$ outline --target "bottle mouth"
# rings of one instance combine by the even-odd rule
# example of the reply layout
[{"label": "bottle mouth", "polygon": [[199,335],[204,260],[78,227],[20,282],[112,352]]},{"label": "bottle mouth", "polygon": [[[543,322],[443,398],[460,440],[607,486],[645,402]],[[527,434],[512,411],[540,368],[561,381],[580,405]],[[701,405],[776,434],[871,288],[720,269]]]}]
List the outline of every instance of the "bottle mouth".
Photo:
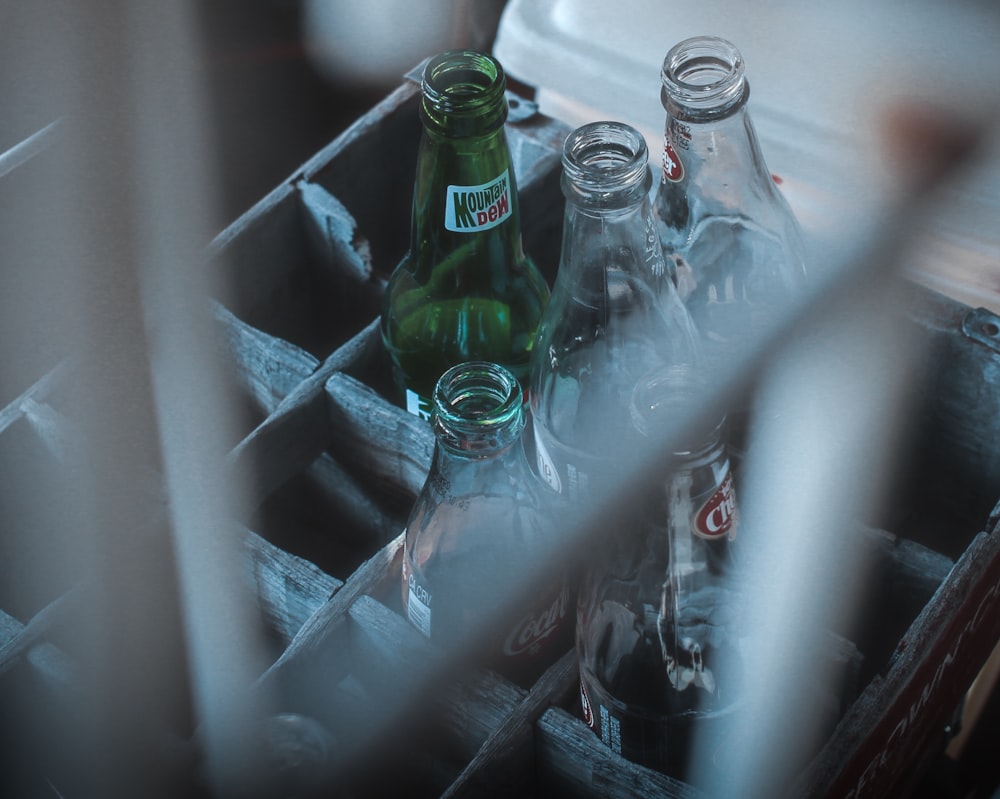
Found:
[{"label": "bottle mouth", "polygon": [[673,440],[672,454],[686,459],[698,456],[718,446],[725,421],[724,416],[712,423],[681,431],[677,426],[677,419],[681,418],[700,402],[706,387],[706,381],[689,367],[675,365],[655,369],[641,378],[633,390],[629,410],[632,426],[643,438],[653,440],[669,434]]},{"label": "bottle mouth", "polygon": [[442,444],[454,450],[470,453],[495,450],[509,445],[519,436],[525,422],[523,415],[523,393],[519,382],[509,370],[498,364],[486,361],[470,361],[451,367],[439,379],[434,389],[433,400],[432,427]]},{"label": "bottle mouth", "polygon": [[612,198],[624,195],[626,200],[631,200],[632,190],[639,188],[647,192],[653,180],[648,165],[648,150],[643,136],[633,127],[624,123],[612,121],[597,121],[578,127],[565,139],[562,158],[564,191],[570,196],[588,198],[600,204],[607,204]]},{"label": "bottle mouth", "polygon": [[421,84],[424,111],[437,119],[443,116],[478,116],[491,107],[502,108],[504,118],[506,114],[505,92],[506,88],[506,78],[501,64],[488,54],[473,50],[449,50],[432,57],[424,67]]},{"label": "bottle mouth", "polygon": [[700,36],[683,40],[672,47],[665,56],[661,71],[662,90],[661,96],[665,109],[670,112],[680,111],[687,114],[716,116],[729,112],[746,101],[749,93],[749,87],[745,77],[745,65],[740,51],[728,40],[712,36]]}]

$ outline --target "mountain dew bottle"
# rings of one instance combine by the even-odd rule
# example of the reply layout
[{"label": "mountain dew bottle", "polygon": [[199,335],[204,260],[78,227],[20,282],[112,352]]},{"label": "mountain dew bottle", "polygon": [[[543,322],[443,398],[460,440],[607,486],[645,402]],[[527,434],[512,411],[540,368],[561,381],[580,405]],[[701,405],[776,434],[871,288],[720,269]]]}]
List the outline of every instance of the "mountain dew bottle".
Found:
[{"label": "mountain dew bottle", "polygon": [[413,201],[410,250],[395,269],[387,286],[381,321],[382,338],[393,362],[395,384],[406,410],[426,418],[430,417],[432,392],[438,379],[449,367],[472,360],[492,361],[506,367],[525,384],[531,347],[550,290],[533,262],[523,253],[515,176],[503,126],[507,116],[506,81],[501,65],[489,55],[473,51],[447,51],[431,59],[424,68],[420,111],[423,129],[419,147]]}]

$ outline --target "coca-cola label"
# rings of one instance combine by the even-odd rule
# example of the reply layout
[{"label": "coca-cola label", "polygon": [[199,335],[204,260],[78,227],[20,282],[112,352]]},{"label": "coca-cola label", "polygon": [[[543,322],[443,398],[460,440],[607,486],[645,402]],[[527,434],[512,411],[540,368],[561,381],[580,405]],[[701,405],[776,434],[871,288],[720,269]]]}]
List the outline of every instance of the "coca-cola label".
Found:
[{"label": "coca-cola label", "polygon": [[717,539],[728,535],[730,540],[734,539],[737,533],[736,516],[736,499],[731,475],[731,471],[727,470],[719,486],[695,514],[692,525],[695,534],[705,539]]},{"label": "coca-cola label", "polygon": [[509,174],[509,170],[505,170],[501,175],[489,182],[474,186],[449,185],[446,191],[445,228],[455,232],[476,232],[492,228],[502,223],[512,215]]},{"label": "coca-cola label", "polygon": [[511,631],[504,643],[503,652],[506,657],[534,657],[540,652],[549,638],[560,629],[566,617],[569,600],[568,586],[564,585],[551,604],[539,612],[532,611],[525,615]]}]

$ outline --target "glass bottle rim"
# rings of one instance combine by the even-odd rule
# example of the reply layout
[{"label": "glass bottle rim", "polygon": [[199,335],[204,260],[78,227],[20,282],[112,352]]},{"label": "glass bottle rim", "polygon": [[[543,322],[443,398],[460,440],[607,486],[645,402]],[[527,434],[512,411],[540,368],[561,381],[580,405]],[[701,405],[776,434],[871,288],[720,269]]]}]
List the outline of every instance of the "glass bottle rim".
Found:
[{"label": "glass bottle rim", "polygon": [[644,138],[637,129],[626,123],[608,120],[601,120],[582,125],[567,135],[563,145],[562,158],[564,191],[570,198],[589,200],[599,205],[614,204],[612,200],[617,197],[631,203],[637,187],[644,193],[651,187],[652,176],[648,164],[648,149]]},{"label": "glass bottle rim", "polygon": [[435,121],[439,121],[444,117],[476,117],[493,110],[502,112],[500,122],[506,119],[506,80],[505,73],[499,61],[489,54],[471,49],[447,50],[430,58],[424,67],[421,80],[422,110]]},{"label": "glass bottle rim", "polygon": [[745,64],[741,53],[735,45],[726,39],[716,36],[696,36],[678,42],[666,53],[661,70],[662,91],[661,98],[666,110],[692,116],[715,117],[726,115],[743,105],[749,97],[749,85],[745,75]]},{"label": "glass bottle rim", "polygon": [[[636,431],[644,438],[653,438],[670,430],[674,413],[688,410],[699,401],[707,385],[702,375],[695,373],[690,367],[674,365],[655,369],[643,376],[634,387],[629,406],[631,421]],[[725,417],[721,416],[715,423],[683,431],[674,431],[680,434],[672,449],[673,455],[686,460],[696,458],[716,449],[721,445]]]},{"label": "glass bottle rim", "polygon": [[523,412],[523,392],[518,380],[505,366],[488,361],[468,361],[449,368],[437,381],[433,394],[432,428],[440,443],[451,450],[470,456],[490,453],[508,446],[519,437],[525,423]]}]

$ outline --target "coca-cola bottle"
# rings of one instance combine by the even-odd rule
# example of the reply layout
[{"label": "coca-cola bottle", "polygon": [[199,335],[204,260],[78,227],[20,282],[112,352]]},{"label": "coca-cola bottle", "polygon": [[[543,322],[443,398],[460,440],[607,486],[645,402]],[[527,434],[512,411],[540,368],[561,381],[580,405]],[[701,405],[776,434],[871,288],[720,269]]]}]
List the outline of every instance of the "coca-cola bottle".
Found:
[{"label": "coca-cola bottle", "polygon": [[532,353],[530,393],[538,472],[553,488],[574,501],[591,497],[605,482],[606,469],[620,467],[629,421],[629,402],[639,377],[657,367],[698,364],[699,356],[698,336],[669,276],[655,228],[649,195],[652,183],[645,140],[631,125],[613,121],[600,121],[578,127],[565,139],[562,156],[562,189],[566,200],[560,261],[552,295],[544,313]]},{"label": "coca-cola bottle", "polygon": [[[739,524],[736,498],[728,454],[718,425],[703,433],[689,432],[675,447],[673,467],[666,473],[651,477],[636,526],[607,538],[600,556],[593,558],[579,591],[576,645],[580,664],[582,710],[585,721],[614,751],[637,763],[685,780],[694,735],[700,730],[710,741],[739,705],[742,690],[739,648],[741,601],[734,559]],[[648,451],[678,413],[698,396],[690,376],[671,370],[654,374],[637,386],[631,415],[637,451]]]},{"label": "coca-cola bottle", "polygon": [[[527,412],[519,383],[509,370],[491,362],[468,362],[448,369],[434,387],[432,423],[436,439],[432,463],[424,485],[412,509],[406,528],[402,573],[403,610],[411,623],[434,641],[448,648],[477,634],[524,583],[525,575],[538,576],[554,551],[558,497],[535,477],[525,455],[522,436]],[[535,593],[519,606],[519,620],[511,628],[498,631],[487,659],[497,671],[523,686],[530,685],[545,668],[572,648],[573,617],[568,582],[556,571],[544,592]]]},{"label": "coca-cola bottle", "polygon": [[550,288],[522,247],[518,193],[504,125],[508,111],[502,65],[488,54],[464,50],[444,52],[428,61],[423,73],[420,114],[423,125],[418,152],[413,198],[410,249],[389,278],[381,318],[381,335],[391,359],[400,402],[412,413],[429,418],[433,386],[446,368],[470,360],[487,360],[505,365],[523,382],[527,378],[530,350]]},{"label": "coca-cola bottle", "polygon": [[701,36],[683,40],[670,49],[663,62],[661,100],[666,113],[661,179],[654,202],[661,242],[680,294],[704,339],[705,355],[710,361],[754,344],[767,321],[775,318],[792,302],[805,277],[803,240],[799,225],[764,160],[748,107],[749,89],[743,58],[735,45],[719,37]]}]

